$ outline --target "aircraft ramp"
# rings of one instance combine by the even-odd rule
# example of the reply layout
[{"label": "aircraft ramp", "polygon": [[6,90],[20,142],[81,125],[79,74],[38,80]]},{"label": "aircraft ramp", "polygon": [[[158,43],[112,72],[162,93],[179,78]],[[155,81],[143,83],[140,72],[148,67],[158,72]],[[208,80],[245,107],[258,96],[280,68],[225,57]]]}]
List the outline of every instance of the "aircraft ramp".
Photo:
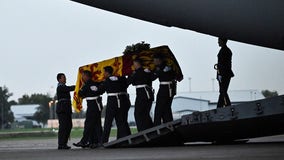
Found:
[{"label": "aircraft ramp", "polygon": [[151,128],[137,133],[132,135],[127,136],[111,142],[103,144],[105,148],[128,147],[144,147],[165,146],[173,146],[182,145],[183,141],[177,133],[176,131],[175,133],[177,126],[178,128],[181,124],[181,119],[178,120],[162,124],[156,127]]},{"label": "aircraft ramp", "polygon": [[245,103],[238,105],[221,108],[200,112],[195,112],[191,114],[182,116],[180,119],[151,128],[136,134],[130,135],[105,144],[103,146],[107,148],[130,147],[143,147],[166,146],[172,146],[183,145],[188,142],[202,142],[225,143],[229,143],[240,140],[258,137],[277,135],[284,133],[284,95],[276,97],[260,100]]}]

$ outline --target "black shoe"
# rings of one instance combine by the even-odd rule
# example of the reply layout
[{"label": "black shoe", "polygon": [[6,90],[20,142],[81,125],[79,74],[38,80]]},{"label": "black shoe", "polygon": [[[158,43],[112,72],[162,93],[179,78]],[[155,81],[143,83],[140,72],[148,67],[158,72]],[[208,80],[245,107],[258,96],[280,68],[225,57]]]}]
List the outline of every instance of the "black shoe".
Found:
[{"label": "black shoe", "polygon": [[66,145],[59,145],[58,148],[58,150],[66,150],[71,149],[71,147]]},{"label": "black shoe", "polygon": [[96,146],[96,148],[100,149],[104,148],[103,144],[101,143],[97,143]]},{"label": "black shoe", "polygon": [[97,144],[89,144],[89,148],[94,149],[98,147]]},{"label": "black shoe", "polygon": [[89,145],[87,144],[81,143],[83,142],[79,142],[77,143],[73,143],[74,146],[84,148],[89,147]]}]

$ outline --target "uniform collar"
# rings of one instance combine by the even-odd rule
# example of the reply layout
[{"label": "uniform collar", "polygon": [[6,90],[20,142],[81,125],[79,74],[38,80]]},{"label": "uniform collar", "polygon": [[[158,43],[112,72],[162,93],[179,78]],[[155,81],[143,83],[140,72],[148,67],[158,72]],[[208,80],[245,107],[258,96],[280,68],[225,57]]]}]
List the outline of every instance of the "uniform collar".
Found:
[{"label": "uniform collar", "polygon": [[60,83],[60,81],[57,86],[64,86],[65,84],[64,83]]}]

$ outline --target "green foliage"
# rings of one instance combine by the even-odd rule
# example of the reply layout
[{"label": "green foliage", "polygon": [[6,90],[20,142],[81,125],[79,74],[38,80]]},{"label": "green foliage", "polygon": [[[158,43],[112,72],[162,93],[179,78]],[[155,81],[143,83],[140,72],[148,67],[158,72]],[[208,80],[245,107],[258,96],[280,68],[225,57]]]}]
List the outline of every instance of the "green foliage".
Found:
[{"label": "green foliage", "polygon": [[16,128],[18,129],[14,129],[4,130],[0,131],[0,141],[5,139],[6,140],[16,140],[14,141],[21,140],[25,140],[44,139],[48,139],[53,138],[53,139],[57,137],[57,133],[53,130],[48,128]]},{"label": "green foliage", "polygon": [[125,55],[132,54],[136,54],[144,50],[146,50],[150,49],[150,44],[146,43],[143,41],[142,42],[126,46],[126,47],[123,53]]},{"label": "green foliage", "polygon": [[278,92],[276,91],[263,90],[261,91],[264,97],[266,98],[275,97],[273,96],[278,96]]},{"label": "green foliage", "polygon": [[37,108],[37,112],[34,114],[33,119],[37,121],[39,123],[46,124],[48,119],[49,119],[50,110],[49,107],[49,102],[53,99],[47,94],[32,94],[31,96],[27,95],[23,95],[23,97],[18,99],[20,105],[21,104],[39,104],[41,105]]},{"label": "green foliage", "polygon": [[10,108],[13,103],[8,101],[9,97],[12,96],[12,93],[9,93],[9,91],[7,87],[5,85],[4,87],[0,87],[0,128],[7,128],[10,126],[7,124],[11,124],[14,120],[14,118],[13,113],[12,113]]}]

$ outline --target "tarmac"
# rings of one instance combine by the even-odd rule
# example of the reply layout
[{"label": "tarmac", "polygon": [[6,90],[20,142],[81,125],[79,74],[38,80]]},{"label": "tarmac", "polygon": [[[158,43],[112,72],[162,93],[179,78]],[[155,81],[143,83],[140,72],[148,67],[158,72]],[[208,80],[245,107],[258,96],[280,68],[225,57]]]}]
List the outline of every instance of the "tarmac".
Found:
[{"label": "tarmac", "polygon": [[[95,159],[102,160],[165,160],[230,160],[284,160],[284,135],[279,135],[275,136],[250,139],[247,143],[241,144],[219,145],[208,143],[192,143],[177,147],[164,147],[142,148],[129,148],[107,149],[102,148],[94,149],[86,149],[76,148],[72,146],[72,150],[57,150],[57,139],[53,138],[47,139],[12,140],[0,140],[0,160],[58,160],[56,159],[65,160],[91,160]],[[71,139],[70,144],[78,141],[80,139]]]}]

